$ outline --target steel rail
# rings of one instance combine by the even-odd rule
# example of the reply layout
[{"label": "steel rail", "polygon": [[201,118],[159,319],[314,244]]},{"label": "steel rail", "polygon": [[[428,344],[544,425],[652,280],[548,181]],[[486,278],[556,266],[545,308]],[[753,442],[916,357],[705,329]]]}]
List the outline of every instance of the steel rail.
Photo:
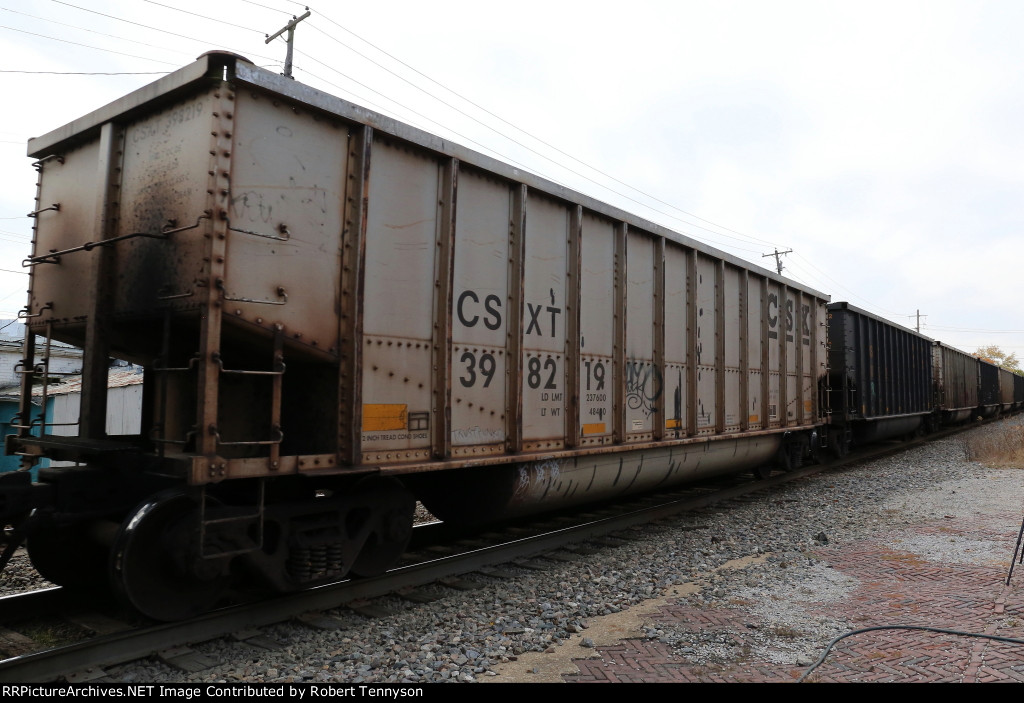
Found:
[{"label": "steel rail", "polygon": [[217,638],[229,633],[273,624],[313,611],[331,610],[352,602],[386,595],[402,589],[462,575],[487,567],[534,557],[553,550],[691,509],[702,507],[804,476],[822,468],[816,466],[756,482],[751,482],[691,498],[677,499],[651,507],[633,509],[621,514],[589,520],[577,525],[547,530],[537,535],[512,539],[497,544],[396,568],[378,577],[341,582],[271,599],[224,608],[185,622],[152,625],[141,629],[100,636],[69,645],[0,661],[0,682],[45,682],[88,669],[106,667],[134,660],[169,649]]},{"label": "steel rail", "polygon": [[[707,492],[708,483],[685,486],[653,505],[637,508],[628,507],[652,497],[635,497],[619,505],[627,509],[610,516],[586,518],[574,525],[543,530],[535,534],[395,568],[378,577],[339,582],[267,600],[250,602],[216,610],[189,621],[153,625],[144,628],[95,637],[82,642],[0,661],[0,682],[47,682],[81,671],[125,663],[170,649],[221,637],[232,632],[270,625],[313,611],[328,610],[413,587],[528,558],[672,516],[766,490],[824,472],[849,469],[861,463],[904,452],[929,440],[943,438],[978,425],[942,431],[913,441],[884,443],[823,463],[810,465],[761,479]],[[593,506],[583,506],[579,513],[589,517],[597,511]],[[445,529],[444,523],[423,527]],[[546,518],[540,515],[535,522],[543,524]],[[0,600],[0,607],[12,597]]]}]

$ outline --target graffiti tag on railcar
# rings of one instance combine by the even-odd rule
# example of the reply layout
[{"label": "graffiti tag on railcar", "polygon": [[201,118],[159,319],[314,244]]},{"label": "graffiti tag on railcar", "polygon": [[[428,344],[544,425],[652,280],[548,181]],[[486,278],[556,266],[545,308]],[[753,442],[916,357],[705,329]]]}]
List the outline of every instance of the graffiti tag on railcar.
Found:
[{"label": "graffiti tag on railcar", "polygon": [[661,372],[651,363],[640,361],[631,361],[626,363],[626,399],[628,407],[635,410],[640,409],[648,416],[656,411],[656,401],[661,397],[663,390],[663,380]]},{"label": "graffiti tag on railcar", "polygon": [[505,432],[500,429],[493,429],[481,427],[478,425],[472,427],[452,430],[452,441],[457,444],[481,444],[501,442],[505,439]]},{"label": "graffiti tag on railcar", "polygon": [[518,472],[517,484],[514,490],[514,497],[521,498],[527,496],[533,490],[537,490],[545,486],[546,482],[551,483],[557,482],[560,477],[560,463],[556,460],[552,459],[519,464],[517,468]]}]

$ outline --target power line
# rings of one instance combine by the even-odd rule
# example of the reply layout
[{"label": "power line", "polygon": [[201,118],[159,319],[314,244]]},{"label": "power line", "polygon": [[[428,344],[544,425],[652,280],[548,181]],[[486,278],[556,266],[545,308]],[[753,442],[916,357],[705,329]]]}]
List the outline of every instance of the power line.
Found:
[{"label": "power line", "polygon": [[253,0],[242,0],[243,2],[276,12],[282,13],[290,16],[293,14],[287,11],[276,8],[256,2]]},{"label": "power line", "polygon": [[[545,173],[539,169],[529,166],[474,139],[440,123],[432,118],[411,108],[331,66],[304,52],[296,50],[299,54],[395,104],[404,110],[432,123],[467,143],[472,144],[484,151],[489,152],[497,157],[522,168],[531,171],[544,178],[564,187],[569,187],[556,177]],[[607,187],[517,142],[516,143],[574,174],[579,176],[649,209],[677,220],[686,225],[700,227],[658,210]],[[748,249],[731,244],[727,244],[731,249],[758,253],[760,250]],[[695,234],[679,227],[679,233],[697,238]],[[735,239],[726,235],[708,230],[713,235]],[[301,69],[307,73],[306,68]]]},{"label": "power line", "polygon": [[[388,57],[469,104],[503,123],[524,134],[547,147],[609,179],[622,185],[656,202],[660,203],[688,216],[709,224],[747,239],[765,244],[773,244],[771,242],[728,228],[689,212],[633,186],[591,165],[534,135],[457,92],[386,51],[335,21],[323,13],[319,13],[324,19]],[[379,66],[378,64],[368,57],[346,45],[342,44],[359,55]],[[694,223],[686,223],[692,226],[704,228]]]},{"label": "power line", "polygon": [[169,30],[157,28],[91,9],[78,6],[62,0],[51,0],[54,2],[82,11],[102,16],[111,19],[147,29],[164,33],[181,38],[196,41],[193,37],[173,32]]},{"label": "power line", "polygon": [[[365,58],[375,65],[388,72],[436,100],[440,102],[447,107],[456,111],[483,126],[502,137],[528,150],[566,170],[616,194],[628,199],[633,202],[645,208],[649,208],[653,211],[683,222],[685,225],[697,227],[708,232],[717,237],[728,237],[719,232],[685,221],[675,216],[652,207],[640,201],[618,192],[588,177],[529,147],[517,140],[488,125],[447,102],[412,83],[398,74],[385,67],[361,53],[355,52],[359,55]],[[450,89],[385,51],[368,42],[365,43],[377,50],[423,77],[439,86],[467,103],[522,133],[541,144],[555,151],[572,160],[577,162],[599,174],[609,178],[646,197],[665,203],[669,207],[691,217],[697,218],[714,226],[719,227],[727,231],[736,232],[715,223],[697,216],[651,196],[643,191],[621,181],[553,146],[545,141],[505,120],[479,105]],[[309,55],[309,59],[329,68],[336,73],[371,91],[392,102],[401,109],[411,112],[419,117],[442,127],[441,123],[426,116],[404,105],[396,100],[393,100],[382,93],[371,88],[367,85],[352,78],[325,63],[313,58]],[[798,254],[795,254],[811,268],[820,272],[822,276],[834,282],[836,286],[850,292],[855,298],[866,301],[866,307],[883,311],[887,314],[899,317],[905,316],[890,311],[886,311],[879,306],[863,298],[863,297],[838,283],[833,277],[822,271]],[[925,324],[926,329],[943,330],[954,332],[985,333],[1024,333],[1024,330],[994,330],[948,327]],[[68,75],[143,75],[142,72],[134,73],[80,72],[57,72],[0,70],[0,72],[7,73],[48,73]],[[501,158],[525,168],[528,168],[514,159],[503,155],[493,149],[452,130],[447,130],[454,133],[461,139],[466,140],[476,145],[486,152],[494,154]],[[96,14],[102,15],[109,18],[164,33],[198,42],[201,40],[196,39],[155,27],[151,27],[117,17],[96,12]],[[733,244],[729,244],[730,249],[734,249],[749,252],[759,253],[759,250],[747,249],[737,246]],[[351,48],[318,28],[318,31],[345,47],[351,49]],[[95,12],[95,11],[84,8],[79,8],[66,2],[62,2],[62,4],[89,12]],[[744,234],[740,232],[735,233],[756,241],[756,238]],[[329,18],[324,18],[329,22],[343,29],[345,29]],[[814,286],[827,290],[831,287],[827,284],[820,286]],[[171,9],[178,9],[159,3],[153,3]],[[367,41],[347,30],[344,30],[363,41]],[[322,78],[316,77],[330,85],[334,84]],[[22,217],[8,217],[3,219],[22,219]],[[251,2],[251,0],[242,0],[258,6],[259,3]],[[731,238],[737,241],[744,241],[737,238]],[[164,72],[147,72],[150,73],[166,73]],[[371,102],[364,99],[360,98],[364,102]],[[557,182],[557,178],[550,179]],[[799,270],[796,266],[792,270]],[[116,54],[121,52],[111,51]],[[96,49],[99,47],[87,47]],[[204,17],[201,15],[195,15],[199,17]],[[311,76],[315,75],[309,71]],[[260,6],[271,10],[265,6]],[[815,278],[812,273],[811,278]],[[105,36],[114,36],[112,35],[102,35]],[[21,142],[11,142],[14,143],[23,143]],[[23,272],[13,272],[16,273],[25,273]],[[106,49],[99,50],[110,51]],[[31,34],[31,32],[25,32]]]},{"label": "power line", "polygon": [[403,104],[333,67],[300,51],[298,53],[360,86],[389,101],[401,108],[439,127],[463,140],[506,160],[524,169],[531,170],[526,165],[500,153],[493,149],[451,128],[445,126],[431,118]]},{"label": "power line", "polygon": [[940,331],[976,333],[996,333],[994,334],[1007,333],[1024,334],[1024,330],[1012,329],[993,329],[971,328],[962,328],[937,325],[926,325],[926,329],[932,329]]},{"label": "power line", "polygon": [[[63,0],[51,0],[55,2],[85,12],[94,14],[120,22],[176,37],[208,46],[218,44],[218,42],[213,42],[178,33],[162,28],[144,24],[116,16],[72,4]],[[227,47],[223,48],[233,52],[276,63],[275,58]],[[220,20],[205,18],[215,22],[221,23]],[[166,5],[170,9],[178,9]],[[222,22],[226,25],[231,23]],[[171,64],[177,66],[179,64]]]},{"label": "power line", "polygon": [[[121,75],[168,75],[171,71],[133,72],[85,72],[63,71],[42,71],[12,70],[0,69],[0,73],[31,74],[70,75],[106,75],[110,76]],[[2,142],[5,143],[22,143],[20,142]]]},{"label": "power line", "polygon": [[398,74],[311,23],[313,27],[332,40],[442,104],[519,146],[604,189],[652,211],[692,227],[696,227],[719,237],[741,241],[749,240],[769,244],[773,243],[728,228],[691,213],[631,185],[587,163],[508,121],[427,75],[336,22],[328,16],[318,11],[319,16],[388,57],[469,104],[545,146],[599,174],[634,191],[655,202],[663,204],[676,211],[739,236],[734,237],[683,219],[635,199],[562,164],[478,119]]},{"label": "power line", "polygon": [[[695,227],[706,232],[711,236],[739,242],[757,239],[721,226],[697,216],[659,199],[618,179],[580,160],[507,121],[465,97],[459,94],[394,56],[365,40],[328,17],[324,16],[325,20],[351,34],[373,48],[427,79],[465,101],[469,104],[514,128],[538,142],[583,165],[587,168],[609,179],[622,184],[649,199],[666,204],[671,208],[686,215],[708,223],[716,227],[736,233],[740,237],[733,237],[718,231],[709,229],[702,225],[684,220],[673,214],[657,208],[599,182],[590,177],[559,162],[500,131],[417,85],[367,56],[342,42],[317,26],[316,29],[332,40],[347,48],[382,69],[386,71],[449,108],[474,121],[498,135],[547,160],[575,175],[611,192],[655,213],[668,217],[679,222],[688,227]],[[164,29],[136,22],[105,13],[78,6],[63,0],[54,0],[54,1],[69,7],[133,25],[193,41],[200,41],[191,37]],[[189,11],[152,0],[146,0],[151,3],[168,9],[177,11],[204,19],[225,24],[249,31],[259,31],[248,27],[218,20],[214,18]],[[514,159],[485,146],[474,140],[468,140],[486,150],[494,153],[501,158],[517,163]],[[466,136],[447,128],[422,114],[413,112],[422,117],[455,134],[462,139],[468,139]],[[734,244],[725,243],[724,246],[737,250],[755,253],[753,249],[745,249]],[[340,71],[309,56],[309,58],[343,75]],[[97,47],[82,45],[95,49],[109,51],[116,54],[123,53]],[[409,111],[409,108],[392,99],[387,98],[398,105]],[[349,79],[366,88],[372,90],[367,86],[349,77]],[[275,61],[270,57],[259,56],[271,61]],[[522,167],[527,168],[524,164],[518,163]],[[104,75],[103,71],[96,74]],[[65,72],[70,75],[74,72]],[[372,91],[384,96],[377,91]],[[57,74],[64,72],[53,72]],[[131,54],[122,54],[127,56]]]},{"label": "power line", "polygon": [[820,269],[797,252],[794,252],[794,256],[801,260],[806,265],[814,270],[837,287],[845,291],[850,295],[862,301],[865,306],[871,308],[880,312],[887,316],[900,317],[907,317],[908,313],[901,313],[889,310],[865,298],[842,284],[830,275]]},{"label": "power line", "polygon": [[[170,62],[135,55],[80,43],[68,40],[56,38],[33,32],[21,29],[9,27],[5,25],[0,25],[0,29],[4,29],[50,40],[90,49],[97,50],[137,59],[156,62],[176,66],[178,65]],[[58,2],[61,0],[53,0]]]},{"label": "power line", "polygon": [[[145,42],[109,34],[84,27],[74,25],[47,18],[16,11],[5,8],[0,9],[33,19],[51,23],[98,35],[145,46],[152,49],[152,44]],[[178,50],[161,47],[163,50],[170,51],[174,53],[186,53]]]},{"label": "power line", "polygon": [[222,20],[217,19],[186,10],[182,8],[169,5],[153,0],[144,0],[146,2],[175,11],[190,15],[215,22],[257,33],[261,35],[266,35],[263,31],[247,27]]}]

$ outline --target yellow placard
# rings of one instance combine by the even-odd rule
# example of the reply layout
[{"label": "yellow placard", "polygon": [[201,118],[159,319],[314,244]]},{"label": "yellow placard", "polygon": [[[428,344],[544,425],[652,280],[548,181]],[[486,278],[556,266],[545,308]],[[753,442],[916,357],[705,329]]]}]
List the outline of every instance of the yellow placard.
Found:
[{"label": "yellow placard", "polygon": [[603,434],[606,430],[606,423],[587,423],[582,425],[582,435]]},{"label": "yellow placard", "polygon": [[667,419],[665,425],[666,429],[678,429],[682,427],[681,419]]},{"label": "yellow placard", "polygon": [[753,414],[748,416],[748,422],[752,423],[756,423],[759,422],[759,415]]},{"label": "yellow placard", "polygon": [[363,404],[362,430],[366,432],[403,430],[407,429],[408,413],[407,404]]}]

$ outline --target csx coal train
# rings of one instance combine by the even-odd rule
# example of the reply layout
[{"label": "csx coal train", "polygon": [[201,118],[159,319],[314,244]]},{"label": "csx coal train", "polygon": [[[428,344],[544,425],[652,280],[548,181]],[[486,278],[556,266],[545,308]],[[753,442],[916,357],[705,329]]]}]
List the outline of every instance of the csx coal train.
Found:
[{"label": "csx coal train", "polygon": [[[557,185],[262,69],[232,54],[210,53],[185,68],[28,144],[39,173],[35,221],[19,422],[5,447],[28,467],[47,457],[35,483],[27,470],[0,475],[0,523],[10,525],[5,561],[22,540],[39,572],[60,585],[108,584],[132,606],[156,620],[187,617],[213,606],[236,579],[287,591],[387,569],[408,544],[416,499],[444,520],[492,519],[617,496],[716,474],[800,463],[826,448],[842,454],[851,444],[1010,409],[1024,400],[1023,379],[842,303],[828,305],[826,295]],[[58,436],[32,413],[33,387],[45,398],[51,380],[47,348],[53,340],[84,348],[81,410],[77,436]],[[126,359],[145,367],[141,434],[107,434],[108,359]]]}]

